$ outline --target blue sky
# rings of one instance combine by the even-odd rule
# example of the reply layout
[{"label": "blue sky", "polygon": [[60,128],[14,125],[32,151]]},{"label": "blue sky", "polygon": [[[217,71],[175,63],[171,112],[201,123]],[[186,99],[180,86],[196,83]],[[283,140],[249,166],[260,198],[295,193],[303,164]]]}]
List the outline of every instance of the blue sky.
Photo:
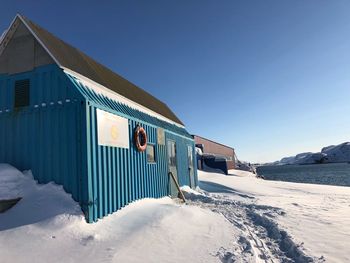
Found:
[{"label": "blue sky", "polygon": [[192,1],[188,0],[174,1],[26,1],[13,1],[2,1],[0,12],[0,30],[4,31],[17,12],[21,13],[131,81],[167,103],[186,125],[190,133],[197,134],[234,147],[240,159],[251,161],[272,161],[304,151],[319,151],[322,146],[349,141],[350,129],[350,1],[303,1],[299,0],[281,1],[232,1]]}]

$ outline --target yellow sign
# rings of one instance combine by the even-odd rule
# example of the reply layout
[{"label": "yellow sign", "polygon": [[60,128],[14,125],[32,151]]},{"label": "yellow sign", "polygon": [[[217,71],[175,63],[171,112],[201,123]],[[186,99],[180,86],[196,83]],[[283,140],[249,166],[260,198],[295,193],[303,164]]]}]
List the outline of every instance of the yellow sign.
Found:
[{"label": "yellow sign", "polygon": [[111,128],[111,131],[110,129],[112,139],[117,140],[118,136],[118,130],[116,126],[114,124]]}]

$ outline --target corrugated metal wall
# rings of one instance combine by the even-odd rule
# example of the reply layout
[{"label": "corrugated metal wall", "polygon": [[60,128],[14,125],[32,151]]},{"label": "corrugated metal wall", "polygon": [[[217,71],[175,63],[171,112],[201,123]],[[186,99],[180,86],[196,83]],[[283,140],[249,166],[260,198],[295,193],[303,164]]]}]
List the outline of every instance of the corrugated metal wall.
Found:
[{"label": "corrugated metal wall", "polygon": [[[120,112],[116,112],[102,106],[97,107],[90,105],[87,109],[88,123],[88,141],[90,145],[87,150],[88,158],[88,174],[90,175],[91,187],[88,198],[87,216],[90,221],[94,221],[113,212],[138,199],[149,197],[158,198],[164,196],[169,195],[169,182],[166,145],[161,145],[157,143],[157,127],[133,118],[129,118],[129,130],[130,148],[128,149],[97,145],[97,124],[96,107],[121,116]],[[190,185],[189,177],[187,153],[187,145],[194,147],[193,140],[169,132],[165,132],[167,138],[171,138],[177,142],[178,173],[180,185]],[[133,141],[134,130],[138,124],[145,128],[148,138],[148,143],[155,145],[155,163],[148,163],[146,153],[137,150]],[[195,174],[196,186],[197,184],[197,177]]]},{"label": "corrugated metal wall", "polygon": [[[87,161],[88,165],[87,170],[89,187],[85,210],[87,218],[90,222],[107,215],[138,199],[149,197],[159,198],[170,194],[166,145],[157,144],[157,128],[160,127],[165,130],[165,138],[176,141],[177,149],[178,176],[180,185],[190,185],[187,154],[187,146],[192,146],[194,159],[194,142],[191,136],[185,129],[161,120],[134,109],[96,93],[93,90],[77,81],[74,77],[67,75],[86,98],[87,99],[86,110],[87,121],[86,130],[86,134],[87,146],[85,150],[88,157]],[[130,149],[102,146],[98,145],[97,140],[97,121],[96,108],[127,118],[129,121],[129,140]],[[146,152],[140,153],[136,148],[133,141],[134,130],[138,124],[145,128],[148,138],[148,142],[155,145],[155,149],[156,163],[147,163],[147,159]],[[196,166],[195,168],[195,184],[198,185]]]},{"label": "corrugated metal wall", "polygon": [[[187,154],[187,146],[191,144],[194,152],[194,141],[184,128],[168,123],[97,94],[92,90],[82,85],[72,77],[63,73],[55,64],[38,68],[31,72],[9,76],[5,75],[0,75],[0,162],[7,162],[22,170],[31,169],[35,177],[39,182],[44,183],[51,181],[62,184],[67,192],[72,193],[73,198],[80,203],[89,222],[94,221],[117,210],[135,200],[147,197],[152,197],[156,198],[169,195],[169,183],[166,145],[157,144],[157,127],[165,129],[165,138],[175,140],[177,145],[177,153],[178,175],[180,185],[190,185]],[[103,146],[97,145],[97,132],[96,107],[129,119],[129,129],[130,149]],[[147,157],[145,152],[139,153],[132,142],[134,130],[138,123],[145,128],[148,135],[149,143],[155,145],[156,163],[147,163]],[[31,83],[30,92],[30,106],[14,110],[14,81],[29,78]],[[195,169],[195,180],[197,186],[197,174]]]},{"label": "corrugated metal wall", "polygon": [[[80,150],[81,130],[81,112],[82,105],[79,93],[71,89],[70,84],[57,66],[51,65],[38,68],[32,72],[13,75],[0,75],[0,162],[8,163],[22,170],[31,169],[36,179],[41,183],[52,181],[62,185],[67,192],[72,193],[74,200],[80,200],[79,176],[81,172],[80,166],[82,158]],[[30,106],[14,110],[14,84],[16,80],[30,79]]]},{"label": "corrugated metal wall", "polygon": [[[158,197],[166,195],[166,178],[159,176],[159,174],[164,174],[166,170],[165,165],[158,161],[158,159],[163,159],[164,147],[157,148],[157,163],[155,164],[147,164],[146,153],[141,153],[137,151],[132,140],[134,127],[136,127],[136,121],[129,120],[129,127],[130,149],[102,146],[98,145],[97,140],[97,130],[96,107],[90,105],[88,112],[90,125],[90,143],[91,147],[88,155],[89,171],[90,169],[92,187],[89,198],[90,202],[89,215],[90,219],[95,220],[115,211],[135,200],[146,197]],[[149,137],[149,143],[155,143],[156,139],[156,128],[142,124]]]}]

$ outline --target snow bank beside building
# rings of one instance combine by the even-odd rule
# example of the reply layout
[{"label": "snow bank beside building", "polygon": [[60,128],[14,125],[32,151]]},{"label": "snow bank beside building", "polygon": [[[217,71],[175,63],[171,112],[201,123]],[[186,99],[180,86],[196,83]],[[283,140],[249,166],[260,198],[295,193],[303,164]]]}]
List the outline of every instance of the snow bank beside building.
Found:
[{"label": "snow bank beside building", "polygon": [[319,185],[297,184],[257,179],[252,173],[230,169],[230,176],[214,173],[199,171],[200,187],[196,191],[185,186],[181,188],[186,192],[187,204],[185,205],[169,198],[153,199],[144,199],[133,203],[119,211],[93,224],[87,224],[79,206],[61,187],[52,183],[38,186],[29,172],[22,173],[8,165],[0,165],[0,179],[1,191],[7,198],[13,190],[12,197],[23,196],[18,204],[0,215],[0,262],[140,262],[310,262],[349,262],[350,258],[347,252],[350,245],[350,188]]},{"label": "snow bank beside building", "polygon": [[94,224],[87,224],[78,204],[64,191],[62,187],[51,183],[43,185],[38,185],[29,173],[22,173],[8,165],[0,165],[0,183],[2,193],[8,193],[13,190],[23,198],[18,204],[0,215],[0,263],[23,262],[139,262],[219,262],[219,251],[224,247],[231,247],[236,237],[235,231],[223,216],[203,208],[179,204],[170,198],[154,199],[145,199],[138,201],[107,217]]},{"label": "snow bank beside building", "polygon": [[24,184],[28,181],[26,177],[19,171],[15,169],[11,166],[7,164],[0,164],[0,200],[5,200],[17,198],[22,196],[23,194],[22,190],[25,188],[22,184]]}]

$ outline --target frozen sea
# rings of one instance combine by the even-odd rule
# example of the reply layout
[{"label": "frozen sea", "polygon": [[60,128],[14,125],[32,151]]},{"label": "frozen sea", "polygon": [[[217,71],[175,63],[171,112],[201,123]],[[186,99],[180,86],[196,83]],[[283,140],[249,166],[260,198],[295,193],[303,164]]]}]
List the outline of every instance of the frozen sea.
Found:
[{"label": "frozen sea", "polygon": [[331,164],[324,164],[302,165],[294,165],[272,166],[259,166],[257,169],[257,173],[264,176],[268,180],[286,181],[291,182],[303,183],[322,184],[329,185],[346,186],[350,186],[350,163],[333,163]]}]

